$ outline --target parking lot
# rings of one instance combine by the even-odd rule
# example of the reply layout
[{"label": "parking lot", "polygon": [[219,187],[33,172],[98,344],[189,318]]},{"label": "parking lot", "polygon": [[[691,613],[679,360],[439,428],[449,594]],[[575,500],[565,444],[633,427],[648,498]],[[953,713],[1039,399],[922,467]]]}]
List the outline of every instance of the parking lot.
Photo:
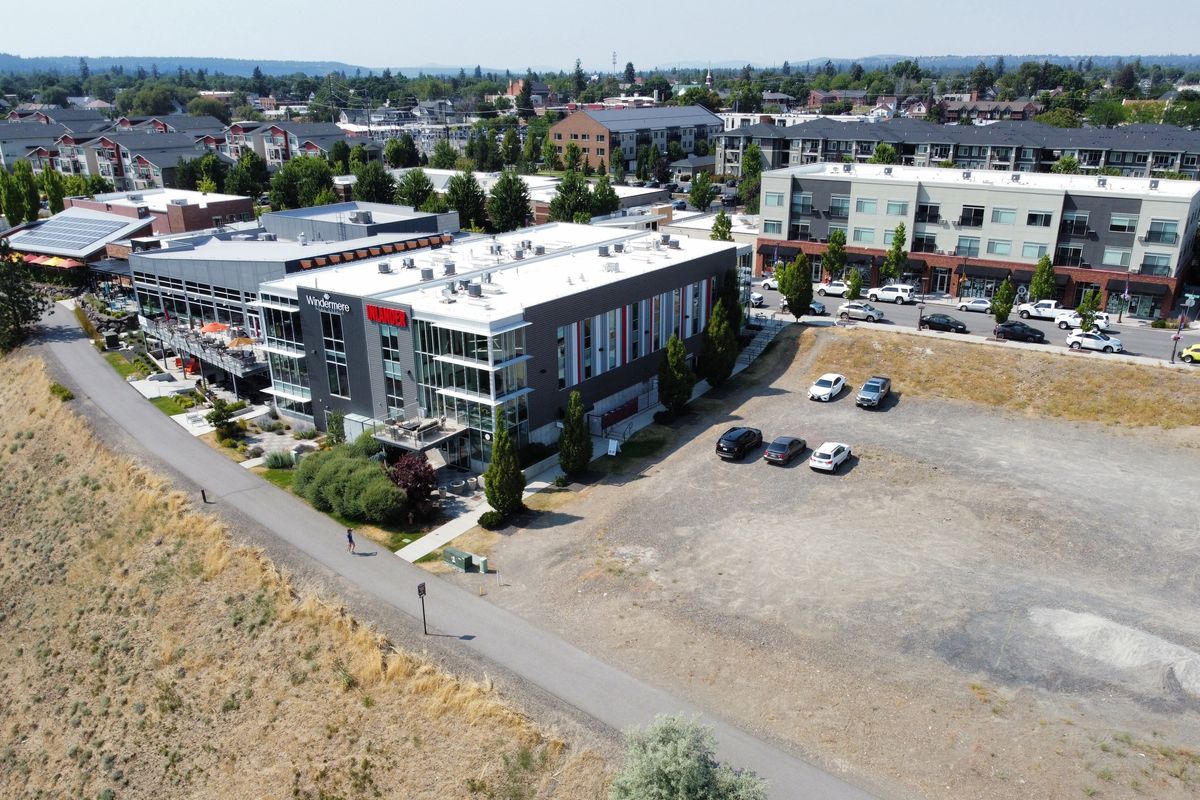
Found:
[{"label": "parking lot", "polygon": [[[892,375],[895,395],[878,411],[856,409],[853,395],[867,374],[850,374],[850,387],[831,403],[810,402],[805,393],[814,375],[839,368],[821,361],[822,340],[838,332],[807,333],[781,341],[760,378],[698,403],[695,416],[677,427],[673,447],[635,472],[555,497],[536,525],[503,536],[493,555],[501,580],[489,596],[585,648],[875,788],[882,797],[1074,797],[1101,785],[1105,796],[1193,797],[1200,767],[1185,755],[1200,746],[1200,530],[1191,483],[1200,461],[1196,432],[1131,431],[1017,416],[966,403],[904,397],[904,375]],[[784,434],[849,443],[855,455],[837,475],[810,471],[803,456],[786,468],[767,465],[756,455],[725,463],[713,453],[718,435],[736,423],[762,428],[765,440]]]},{"label": "parking lot", "polygon": [[[1152,328],[1139,321],[1122,319],[1118,324],[1116,314],[1110,315],[1112,326],[1108,333],[1120,339],[1127,353],[1167,360],[1171,356],[1173,330]],[[995,325],[995,319],[987,314],[956,309],[957,302],[947,299],[927,301],[924,314],[946,313],[963,322],[972,334],[990,336]],[[875,303],[871,303],[885,314],[884,324],[915,328],[921,311],[916,304]],[[792,315],[780,311],[781,296],[776,290],[763,289],[757,281],[751,290],[764,296],[764,306],[754,311],[790,319]],[[1052,320],[1026,319],[1025,322],[1045,333],[1047,343],[1064,346],[1068,331],[1057,328]],[[838,307],[846,301],[840,296],[819,297],[814,288],[814,299],[824,304],[830,316],[836,316]],[[1180,351],[1189,344],[1200,342],[1200,330],[1185,330],[1179,344]],[[862,299],[866,300],[869,287],[863,286]],[[1014,312],[1009,319],[1018,319],[1014,305]]]}]

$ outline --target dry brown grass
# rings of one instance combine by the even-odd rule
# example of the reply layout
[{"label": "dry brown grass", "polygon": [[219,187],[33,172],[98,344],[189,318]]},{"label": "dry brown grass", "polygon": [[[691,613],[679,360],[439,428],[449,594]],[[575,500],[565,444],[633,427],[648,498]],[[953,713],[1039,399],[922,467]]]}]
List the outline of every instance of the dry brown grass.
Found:
[{"label": "dry brown grass", "polygon": [[195,511],[185,496],[145,470],[104,450],[79,418],[50,393],[42,365],[29,357],[0,361],[0,719],[0,797],[97,797],[110,790],[116,798],[207,797],[462,797],[599,798],[605,791],[608,766],[591,753],[578,753],[501,701],[489,682],[465,681],[444,673],[420,655],[398,651],[332,601],[300,595],[260,552],[232,544],[222,524]]},{"label": "dry brown grass", "polygon": [[873,373],[891,376],[894,390],[909,396],[962,400],[994,406],[1033,417],[1042,416],[1123,426],[1171,428],[1200,425],[1200,405],[1195,399],[1200,391],[1200,373],[1102,360],[1098,357],[1047,353],[1022,349],[1017,344],[1005,348],[872,330],[840,330],[818,332],[812,377],[824,371],[842,371],[854,389]]}]

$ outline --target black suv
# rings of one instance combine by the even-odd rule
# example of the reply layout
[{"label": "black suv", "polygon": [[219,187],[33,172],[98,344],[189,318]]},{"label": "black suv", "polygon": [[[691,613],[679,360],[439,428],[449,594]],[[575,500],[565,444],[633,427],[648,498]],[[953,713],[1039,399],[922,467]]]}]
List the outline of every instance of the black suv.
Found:
[{"label": "black suv", "polygon": [[734,427],[725,432],[718,441],[716,447],[716,452],[722,459],[741,459],[751,450],[756,448],[762,443],[763,439],[761,431],[757,429],[745,427]]},{"label": "black suv", "polygon": [[993,333],[994,337],[999,340],[1010,340],[1039,343],[1045,343],[1046,339],[1043,332],[1018,320],[1010,320],[995,326]]}]

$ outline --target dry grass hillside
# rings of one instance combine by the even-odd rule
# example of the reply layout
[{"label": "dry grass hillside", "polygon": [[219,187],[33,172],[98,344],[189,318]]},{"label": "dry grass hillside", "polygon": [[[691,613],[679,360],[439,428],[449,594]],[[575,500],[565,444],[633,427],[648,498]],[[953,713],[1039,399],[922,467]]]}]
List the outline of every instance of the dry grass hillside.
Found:
[{"label": "dry grass hillside", "polygon": [[603,798],[609,768],[598,756],[575,752],[499,700],[489,686],[458,680],[416,656],[394,650],[335,606],[295,592],[277,570],[256,551],[233,545],[221,523],[197,512],[163,480],[104,449],[67,404],[53,397],[41,362],[27,357],[0,361],[0,719],[0,796],[16,798],[459,798]]}]

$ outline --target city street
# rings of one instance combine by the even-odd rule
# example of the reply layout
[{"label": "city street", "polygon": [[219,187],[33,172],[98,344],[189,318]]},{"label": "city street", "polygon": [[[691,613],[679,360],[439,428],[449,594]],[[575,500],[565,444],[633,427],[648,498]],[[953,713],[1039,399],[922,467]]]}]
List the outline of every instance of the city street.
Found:
[{"label": "city street", "polygon": [[[1111,315],[1112,325],[1109,334],[1121,340],[1126,353],[1167,360],[1171,357],[1173,329],[1155,329],[1141,323],[1116,323],[1116,317]],[[995,323],[990,315],[974,312],[957,310],[953,301],[927,301],[925,313],[946,313],[965,323],[972,335],[990,335]],[[919,313],[917,304],[871,303],[883,312],[885,321],[901,327],[916,327]],[[791,319],[790,313],[781,315],[779,291],[764,290],[757,280],[751,290],[763,295],[766,305],[751,311],[778,315]],[[1027,319],[1028,324],[1046,333],[1048,343],[1063,345],[1069,331],[1061,330],[1050,320]],[[830,317],[836,318],[838,307],[846,300],[836,296],[819,297],[814,288],[814,300],[823,302]],[[1184,330],[1178,349],[1200,340],[1200,331]],[[1014,308],[1012,319],[1018,319]],[[864,287],[863,298],[867,295]]]}]

